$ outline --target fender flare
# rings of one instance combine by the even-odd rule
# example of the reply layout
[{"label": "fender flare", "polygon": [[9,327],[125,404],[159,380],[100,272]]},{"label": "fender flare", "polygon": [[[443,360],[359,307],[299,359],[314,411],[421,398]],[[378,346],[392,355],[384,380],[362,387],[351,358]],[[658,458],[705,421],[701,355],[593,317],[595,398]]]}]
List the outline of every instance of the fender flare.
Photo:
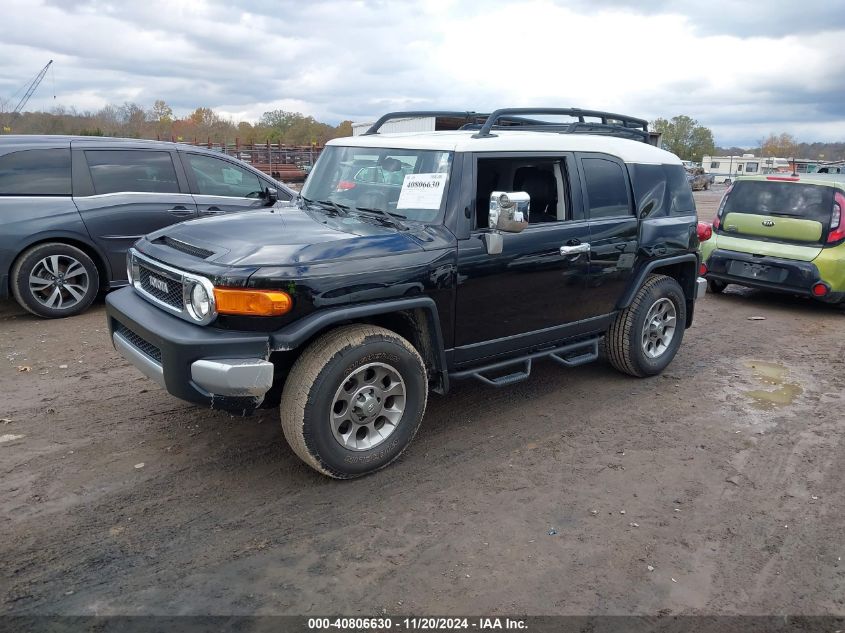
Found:
[{"label": "fender flare", "polygon": [[688,287],[681,286],[688,301],[694,300],[695,296],[695,281],[698,271],[699,261],[699,257],[698,253],[687,253],[687,254],[660,259],[650,261],[637,272],[633,280],[617,305],[618,309],[624,309],[631,305],[636,294],[642,286],[647,276],[655,270],[664,266],[687,263],[691,263],[694,268],[694,273],[692,276]]},{"label": "fender flare", "polygon": [[364,304],[352,305],[316,311],[272,333],[270,337],[270,351],[290,351],[298,348],[320,331],[331,326],[368,317],[417,309],[421,309],[426,316],[428,330],[432,338],[434,369],[440,376],[445,390],[448,390],[448,381],[444,342],[436,304],[429,296],[419,296]]}]

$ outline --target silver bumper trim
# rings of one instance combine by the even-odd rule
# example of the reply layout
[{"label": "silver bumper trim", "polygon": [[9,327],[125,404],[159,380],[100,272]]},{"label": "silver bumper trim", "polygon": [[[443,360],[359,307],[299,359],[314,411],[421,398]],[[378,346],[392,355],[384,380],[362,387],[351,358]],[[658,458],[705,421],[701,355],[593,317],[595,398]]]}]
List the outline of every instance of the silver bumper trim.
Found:
[{"label": "silver bumper trim", "polygon": [[211,394],[225,396],[263,396],[272,386],[274,371],[274,365],[269,361],[257,359],[223,359],[207,360],[203,359],[193,362],[191,366],[191,374],[192,380],[195,384]]},{"label": "silver bumper trim", "polygon": [[113,343],[116,350],[127,360],[149,378],[157,382],[160,386],[165,387],[162,365],[143,353],[128,340],[116,331],[113,335]]},{"label": "silver bumper trim", "polygon": [[707,285],[707,280],[699,276],[696,281],[696,288],[695,299],[699,299],[705,296]]}]

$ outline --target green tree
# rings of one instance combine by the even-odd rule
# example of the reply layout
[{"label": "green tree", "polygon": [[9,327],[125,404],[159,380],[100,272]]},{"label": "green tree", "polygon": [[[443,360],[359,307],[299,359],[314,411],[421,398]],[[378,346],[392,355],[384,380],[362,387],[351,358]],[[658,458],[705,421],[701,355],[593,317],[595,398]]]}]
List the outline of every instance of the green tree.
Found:
[{"label": "green tree", "polygon": [[168,124],[173,122],[173,109],[163,100],[160,99],[155,101],[151,113],[153,120],[161,123]]},{"label": "green tree", "polygon": [[353,135],[352,121],[348,120],[343,120],[335,129],[335,133],[336,137],[347,137]]},{"label": "green tree", "polygon": [[700,125],[697,120],[685,115],[678,115],[669,120],[659,118],[651,123],[651,129],[662,134],[661,140],[664,148],[685,160],[700,162],[703,155],[712,155],[715,147],[712,131],[708,128]]}]

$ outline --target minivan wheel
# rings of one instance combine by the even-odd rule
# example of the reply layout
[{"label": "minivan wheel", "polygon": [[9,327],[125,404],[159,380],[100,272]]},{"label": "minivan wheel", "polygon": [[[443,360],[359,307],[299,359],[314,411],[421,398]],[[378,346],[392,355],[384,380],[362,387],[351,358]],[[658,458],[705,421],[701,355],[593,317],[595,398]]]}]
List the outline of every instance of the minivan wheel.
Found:
[{"label": "minivan wheel", "polygon": [[682,289],[676,280],[670,277],[655,274],[648,277],[629,307],[621,311],[615,318],[606,336],[606,347],[608,359],[617,370],[638,377],[652,376],[661,373],[674,357],[681,343],[686,323],[686,302]]},{"label": "minivan wheel", "polygon": [[328,332],[310,345],[295,362],[284,385],[280,406],[280,413],[284,435],[294,452],[307,464],[322,474],[339,479],[350,479],[379,470],[398,458],[416,434],[425,410],[427,399],[427,372],[420,354],[406,339],[387,329],[368,325],[350,325]]},{"label": "minivan wheel", "polygon": [[718,280],[712,279],[708,279],[707,285],[708,291],[714,294],[719,294],[723,292],[726,288],[728,284],[724,282]]},{"label": "minivan wheel", "polygon": [[71,316],[81,313],[91,305],[99,290],[99,275],[96,265],[86,253],[71,245],[60,243],[43,243],[30,248],[19,257],[12,269],[11,284],[13,296],[20,305],[33,314],[46,318],[59,318]]}]

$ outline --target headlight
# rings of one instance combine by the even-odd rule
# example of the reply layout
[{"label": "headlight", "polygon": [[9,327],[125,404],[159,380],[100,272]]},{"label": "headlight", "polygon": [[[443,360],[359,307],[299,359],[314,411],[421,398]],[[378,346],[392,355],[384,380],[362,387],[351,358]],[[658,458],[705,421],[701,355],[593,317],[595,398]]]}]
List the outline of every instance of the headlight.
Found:
[{"label": "headlight", "polygon": [[190,299],[191,306],[194,313],[198,320],[203,320],[208,316],[211,310],[211,300],[208,293],[202,284],[196,283],[191,290]]}]

